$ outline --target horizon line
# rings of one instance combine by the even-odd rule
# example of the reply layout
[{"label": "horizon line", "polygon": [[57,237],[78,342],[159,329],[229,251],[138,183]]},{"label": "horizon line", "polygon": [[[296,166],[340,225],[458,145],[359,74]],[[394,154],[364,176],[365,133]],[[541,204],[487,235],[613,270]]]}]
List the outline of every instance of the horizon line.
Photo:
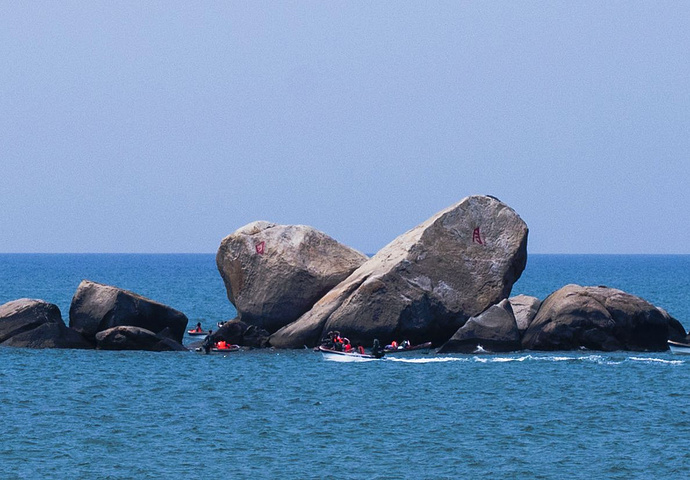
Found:
[{"label": "horizon line", "polygon": [[[0,252],[0,255],[214,255],[218,252]],[[690,256],[690,253],[640,253],[618,252],[614,253],[608,252],[528,252],[528,255],[569,255],[576,256],[580,255],[601,256]],[[364,253],[371,258],[377,253]]]}]

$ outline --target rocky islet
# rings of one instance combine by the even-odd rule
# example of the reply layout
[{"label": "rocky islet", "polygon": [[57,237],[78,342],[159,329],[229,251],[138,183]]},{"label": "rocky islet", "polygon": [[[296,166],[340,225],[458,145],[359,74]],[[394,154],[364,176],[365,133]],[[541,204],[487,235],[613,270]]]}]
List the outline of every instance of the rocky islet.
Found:
[{"label": "rocky islet", "polygon": [[[666,340],[688,340],[682,324],[667,312],[638,297],[613,288],[567,285],[542,300],[524,295],[509,297],[512,288],[527,264],[527,227],[517,213],[494,196],[469,196],[392,241],[371,259],[308,226],[253,222],[222,240],[216,257],[217,267],[239,317],[226,323],[212,336],[249,347],[301,348],[318,344],[328,330],[338,330],[356,343],[369,344],[375,337],[384,342],[404,338],[417,343],[432,340],[440,353],[488,351],[599,349],[603,350],[666,351]],[[63,321],[58,307],[41,300],[19,299],[0,306],[0,346],[35,348],[86,348],[163,351],[187,350],[181,343],[189,319],[181,312],[127,290],[84,280],[76,290],[69,312],[69,327]]]}]

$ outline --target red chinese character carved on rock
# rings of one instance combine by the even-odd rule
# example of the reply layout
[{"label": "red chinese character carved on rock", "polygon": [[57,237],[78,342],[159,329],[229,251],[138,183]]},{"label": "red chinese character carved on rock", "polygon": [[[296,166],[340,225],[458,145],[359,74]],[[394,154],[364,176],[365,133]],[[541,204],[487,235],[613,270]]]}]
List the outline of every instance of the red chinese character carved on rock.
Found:
[{"label": "red chinese character carved on rock", "polygon": [[265,252],[265,241],[263,241],[256,245],[256,252],[261,255],[263,255]]},{"label": "red chinese character carved on rock", "polygon": [[478,244],[483,245],[484,242],[482,240],[479,227],[478,227],[474,229],[472,239],[473,243],[477,243]]}]

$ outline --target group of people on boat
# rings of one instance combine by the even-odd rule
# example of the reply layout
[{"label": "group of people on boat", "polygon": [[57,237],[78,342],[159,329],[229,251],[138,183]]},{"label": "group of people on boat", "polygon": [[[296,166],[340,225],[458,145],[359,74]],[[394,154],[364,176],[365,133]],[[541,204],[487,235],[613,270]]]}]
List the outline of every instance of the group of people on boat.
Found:
[{"label": "group of people on boat", "polygon": [[348,353],[355,353],[365,354],[364,347],[360,344],[353,346],[347,337],[342,337],[339,331],[329,331],[326,337],[323,339],[321,344],[326,348],[337,351]]},{"label": "group of people on boat", "polygon": [[400,343],[399,343],[395,340],[392,341],[392,342],[384,347],[385,350],[391,350],[406,349],[410,347],[412,343],[408,340],[404,340]]}]

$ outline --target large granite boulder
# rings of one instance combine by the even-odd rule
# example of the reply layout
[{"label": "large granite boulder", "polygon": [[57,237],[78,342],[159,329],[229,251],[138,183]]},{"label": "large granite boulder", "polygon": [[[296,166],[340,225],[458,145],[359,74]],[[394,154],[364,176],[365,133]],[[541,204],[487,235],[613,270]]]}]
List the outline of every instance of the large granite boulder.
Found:
[{"label": "large granite boulder", "polygon": [[236,318],[226,322],[216,331],[212,335],[213,342],[216,342],[222,339],[229,343],[247,347],[259,348],[266,347],[268,343],[269,332],[255,325],[250,325]]},{"label": "large granite boulder", "polygon": [[509,299],[504,299],[499,304],[491,306],[487,310],[476,317],[471,318],[439,349],[437,353],[475,353],[479,347],[488,352],[509,352],[521,350],[520,333]]},{"label": "large granite boulder", "polygon": [[665,312],[646,301],[640,298],[619,290],[602,286],[596,287],[584,287],[577,285],[567,285],[549,296],[542,304],[536,316],[523,336],[522,344],[525,349],[538,350],[570,350],[583,348],[606,351],[621,350],[644,351],[667,351],[667,339],[672,338],[681,338],[686,334],[681,324]]},{"label": "large granite boulder", "polygon": [[95,337],[98,350],[133,350],[158,351],[188,351],[188,349],[179,343],[167,336],[167,330],[157,334],[146,329],[130,326],[119,326],[98,332]]},{"label": "large granite boulder", "polygon": [[94,348],[93,344],[89,343],[81,334],[68,328],[63,321],[59,308],[55,305],[44,301],[24,298],[6,303],[0,307],[0,345],[5,346],[35,348],[72,348],[83,349]]},{"label": "large granite boulder", "polygon": [[225,284],[228,297],[237,310],[239,319],[246,323],[265,329],[272,333],[295,320],[311,308],[315,302],[368,259],[365,255],[342,244],[312,227],[300,225],[281,225],[260,221],[246,225],[222,240],[216,258],[217,266]]},{"label": "large granite boulder", "polygon": [[448,340],[470,317],[475,316],[507,297],[524,269],[527,257],[527,226],[514,210],[492,196],[470,196],[435,215],[423,223],[395,239],[328,293],[298,320],[273,334],[269,340],[272,346],[283,348],[298,348],[315,345],[326,331],[337,330],[353,342],[369,346],[376,337],[384,344],[393,340],[408,339],[413,343],[431,341],[438,345]]},{"label": "large granite boulder", "polygon": [[541,305],[541,300],[535,297],[524,295],[517,295],[509,299],[520,334],[523,334],[527,329],[532,321],[535,317]]},{"label": "large granite boulder", "polygon": [[159,333],[168,328],[171,336],[176,342],[181,343],[188,321],[187,317],[182,313],[168,306],[161,304],[132,292],[115,287],[84,280],[80,284],[72,300],[69,315],[69,326],[81,333],[88,339],[95,340],[96,333],[118,326],[130,326],[139,327],[155,333]]}]

